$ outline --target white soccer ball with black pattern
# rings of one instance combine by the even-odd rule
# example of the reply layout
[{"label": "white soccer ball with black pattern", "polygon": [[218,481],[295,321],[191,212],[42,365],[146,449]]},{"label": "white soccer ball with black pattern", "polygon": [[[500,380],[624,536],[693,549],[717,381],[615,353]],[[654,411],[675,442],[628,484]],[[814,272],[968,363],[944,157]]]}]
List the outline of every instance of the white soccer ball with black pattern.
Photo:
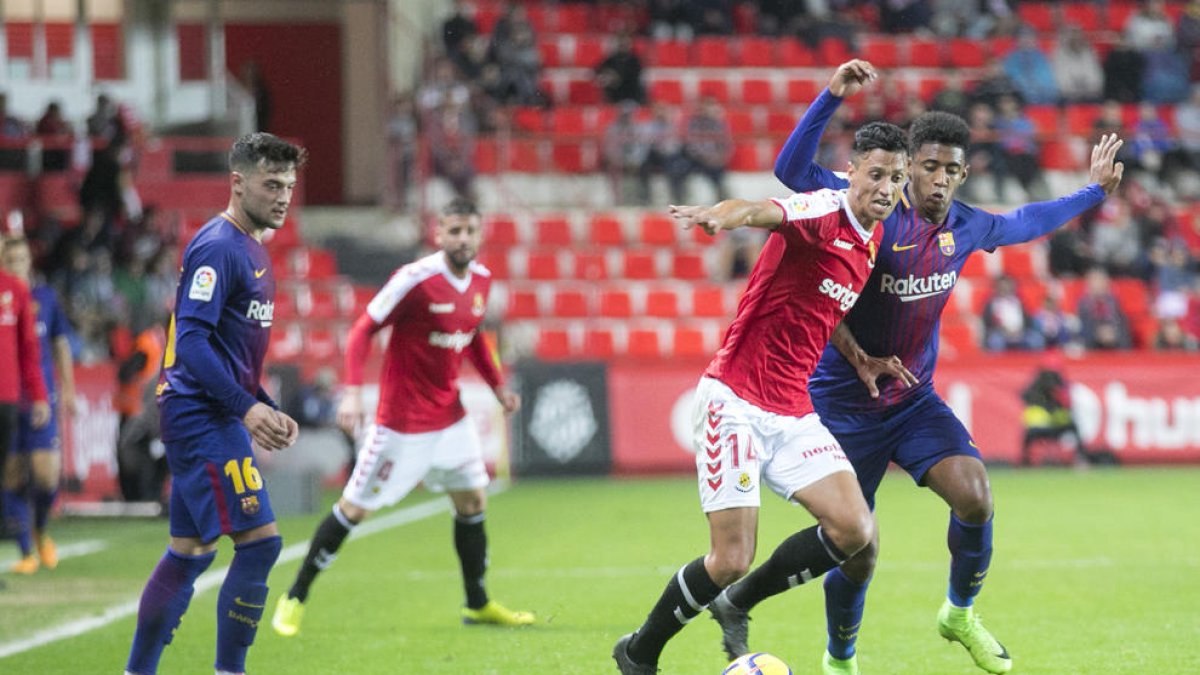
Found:
[{"label": "white soccer ball with black pattern", "polygon": [[764,653],[752,653],[741,656],[731,663],[722,671],[722,675],[792,675],[792,669],[780,659],[770,654]]}]

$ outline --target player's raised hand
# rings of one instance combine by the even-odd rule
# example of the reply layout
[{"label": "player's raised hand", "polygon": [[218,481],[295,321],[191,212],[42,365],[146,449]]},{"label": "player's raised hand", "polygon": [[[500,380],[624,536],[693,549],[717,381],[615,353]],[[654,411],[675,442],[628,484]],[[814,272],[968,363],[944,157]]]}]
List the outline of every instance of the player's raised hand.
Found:
[{"label": "player's raised hand", "polygon": [[1115,161],[1117,153],[1123,144],[1123,140],[1115,133],[1103,135],[1100,140],[1092,149],[1089,182],[1099,184],[1107,194],[1111,194],[1119,186],[1123,176],[1124,163]]},{"label": "player's raised hand", "polygon": [[246,413],[243,419],[243,423],[255,443],[261,448],[268,451],[276,451],[286,447],[294,440],[286,423],[279,418],[279,413],[269,406],[261,402],[256,402]]},{"label": "player's raised hand", "polygon": [[521,401],[520,396],[509,388],[501,386],[495,389],[495,394],[506,414],[510,414],[515,412],[520,409]]},{"label": "player's raised hand", "polygon": [[883,357],[866,356],[856,367],[857,373],[866,386],[872,399],[878,398],[879,394],[877,379],[882,376],[890,376],[900,381],[905,388],[918,384],[919,380],[906,368],[897,356]]},{"label": "player's raised hand", "polygon": [[361,393],[357,387],[346,387],[337,409],[336,420],[338,427],[349,434],[354,435],[361,425],[364,419]]},{"label": "player's raised hand", "polygon": [[878,77],[878,73],[872,64],[864,60],[855,59],[840,65],[832,77],[828,86],[830,93],[841,98],[849,97],[857,93]]}]

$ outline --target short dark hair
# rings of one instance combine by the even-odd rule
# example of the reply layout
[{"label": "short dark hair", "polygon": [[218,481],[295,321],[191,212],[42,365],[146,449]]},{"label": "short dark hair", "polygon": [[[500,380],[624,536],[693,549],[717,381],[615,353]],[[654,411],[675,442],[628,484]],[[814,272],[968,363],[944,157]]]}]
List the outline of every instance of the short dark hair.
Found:
[{"label": "short dark hair", "polygon": [[442,208],[441,217],[460,216],[480,216],[479,212],[476,206],[472,201],[462,198],[454,198]]},{"label": "short dark hair", "polygon": [[856,156],[868,153],[876,149],[881,149],[888,152],[903,152],[908,153],[908,144],[902,129],[892,124],[884,122],[870,122],[859,128],[855,133],[852,149]]},{"label": "short dark hair", "polygon": [[936,144],[960,148],[966,153],[970,139],[970,128],[964,119],[957,115],[941,111],[930,111],[920,115],[912,122],[909,133],[909,142],[913,153],[926,144]]},{"label": "short dark hair", "polygon": [[298,169],[304,165],[307,159],[307,150],[269,133],[257,132],[242,136],[236,139],[229,153],[229,166],[232,171],[245,171],[253,169],[263,162],[272,167],[283,165]]}]

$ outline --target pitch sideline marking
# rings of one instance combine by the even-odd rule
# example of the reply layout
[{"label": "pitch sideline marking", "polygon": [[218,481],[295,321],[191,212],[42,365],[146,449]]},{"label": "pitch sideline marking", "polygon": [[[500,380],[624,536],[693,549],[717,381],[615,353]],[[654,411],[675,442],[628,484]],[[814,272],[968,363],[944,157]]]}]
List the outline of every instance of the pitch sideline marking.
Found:
[{"label": "pitch sideline marking", "polygon": [[[0,659],[19,654],[48,644],[80,635],[106,626],[136,613],[138,608],[139,598],[105,609],[98,615],[74,620],[39,631],[27,637],[0,644]],[[451,509],[449,499],[432,499],[432,500],[398,510],[368,521],[354,528],[350,538],[363,537],[428,518]],[[218,569],[208,571],[197,579],[194,585],[197,595],[220,585],[228,569],[227,565]],[[283,564],[303,557],[307,552],[311,539],[284,548],[276,564]],[[489,491],[492,495],[502,492],[508,487],[497,480]]]}]

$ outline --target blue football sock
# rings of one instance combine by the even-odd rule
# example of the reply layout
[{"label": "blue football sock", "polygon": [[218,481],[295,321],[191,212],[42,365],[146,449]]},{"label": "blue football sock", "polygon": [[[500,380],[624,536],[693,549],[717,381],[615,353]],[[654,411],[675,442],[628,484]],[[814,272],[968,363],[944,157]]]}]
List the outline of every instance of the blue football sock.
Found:
[{"label": "blue football sock", "polygon": [[16,540],[20,548],[22,557],[28,557],[32,551],[32,545],[29,507],[23,491],[3,490],[4,512],[8,531]]},{"label": "blue football sock", "polygon": [[164,647],[169,644],[193,594],[195,581],[209,566],[215,558],[216,551],[198,556],[182,555],[168,548],[148,580],[141,597],[138,614],[137,626],[126,670],[141,675],[154,675]]},{"label": "blue football sock", "polygon": [[980,592],[988,570],[992,553],[993,517],[981,525],[974,525],[962,522],[952,512],[948,530],[947,541],[951,556],[950,580],[947,596],[954,606],[965,607],[971,606],[976,595]]},{"label": "blue football sock", "polygon": [[247,651],[255,638],[259,622],[263,615],[268,593],[267,580],[271,569],[282,549],[282,538],[278,535],[237,545],[230,567],[220,591],[217,606],[217,655],[215,666],[216,670],[237,673],[244,672]]},{"label": "blue football sock", "polygon": [[827,648],[831,656],[840,659],[847,659],[855,654],[857,639],[862,620],[869,581],[860,584],[848,578],[838,567],[825,575],[824,584],[828,639]]},{"label": "blue football sock", "polygon": [[58,494],[58,488],[47,489],[39,487],[34,487],[32,491],[33,515],[33,529],[40,533],[44,532],[49,516],[51,510]]}]

